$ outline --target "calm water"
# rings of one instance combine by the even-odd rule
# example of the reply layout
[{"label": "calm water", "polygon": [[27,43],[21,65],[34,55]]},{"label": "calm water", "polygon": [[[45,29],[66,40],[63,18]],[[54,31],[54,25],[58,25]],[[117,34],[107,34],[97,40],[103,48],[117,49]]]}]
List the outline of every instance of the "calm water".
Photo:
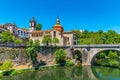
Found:
[{"label": "calm water", "polygon": [[1,80],[120,80],[120,70],[118,69],[111,68],[105,67],[91,66],[93,67],[87,66],[83,66],[85,67],[80,67],[64,68],[64,67],[56,69],[49,69],[41,71],[28,72],[18,75],[10,77],[5,77]]}]

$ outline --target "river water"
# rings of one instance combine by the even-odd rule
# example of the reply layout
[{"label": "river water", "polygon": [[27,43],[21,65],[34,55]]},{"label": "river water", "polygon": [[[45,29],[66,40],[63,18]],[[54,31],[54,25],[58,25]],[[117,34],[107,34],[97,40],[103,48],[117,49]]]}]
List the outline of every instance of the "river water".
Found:
[{"label": "river water", "polygon": [[71,68],[69,67],[65,68],[67,67],[62,67],[55,69],[48,69],[40,71],[26,72],[25,73],[14,76],[10,76],[2,78],[2,80],[120,80],[120,69],[111,68],[107,67],[93,66],[84,66],[82,67],[71,67]]}]

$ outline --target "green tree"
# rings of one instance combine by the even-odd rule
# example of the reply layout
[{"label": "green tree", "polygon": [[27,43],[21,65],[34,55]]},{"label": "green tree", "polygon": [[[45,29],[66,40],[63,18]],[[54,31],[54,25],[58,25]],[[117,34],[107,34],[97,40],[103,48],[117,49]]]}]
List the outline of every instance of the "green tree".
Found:
[{"label": "green tree", "polygon": [[14,40],[14,36],[13,38],[12,33],[11,35],[9,31],[4,31],[4,33],[3,31],[1,35],[2,39],[2,42],[13,42]]},{"label": "green tree", "polygon": [[86,30],[82,33],[87,34],[89,33],[88,30]]},{"label": "green tree", "polygon": [[17,39],[13,41],[17,44],[22,44],[23,42],[23,40],[21,39]]},{"label": "green tree", "polygon": [[119,67],[119,61],[117,59],[113,58],[111,58],[110,60],[109,58],[109,63],[111,67]]},{"label": "green tree", "polygon": [[81,37],[81,34],[79,30],[74,30],[74,34],[77,40],[78,39]]},{"label": "green tree", "polygon": [[42,24],[38,23],[36,29],[37,30],[41,30],[42,28]]},{"label": "green tree", "polygon": [[65,62],[66,52],[62,49],[58,49],[55,53],[55,60],[58,64],[59,63]]},{"label": "green tree", "polygon": [[111,58],[118,58],[118,55],[116,51],[115,52],[111,51],[109,51],[108,57]]},{"label": "green tree", "polygon": [[40,46],[39,48],[40,44],[39,46],[39,42],[40,41],[36,40],[34,42],[31,40],[30,39],[27,43],[27,51],[28,55],[32,61],[34,67],[38,62],[36,56],[37,58],[37,51],[38,53]]},{"label": "green tree", "polygon": [[98,33],[101,34],[103,33],[103,30],[98,30]]},{"label": "green tree", "polygon": [[45,35],[42,41],[42,43],[47,45],[52,42],[52,40],[50,36],[51,35]]},{"label": "green tree", "polygon": [[81,61],[82,63],[82,53],[78,50],[76,50],[74,51],[75,59]]},{"label": "green tree", "polygon": [[106,55],[107,54],[103,52],[99,54],[98,57],[100,59],[105,59]]},{"label": "green tree", "polygon": [[56,45],[58,42],[59,44],[59,39],[57,38],[53,38],[52,43],[54,43]]}]

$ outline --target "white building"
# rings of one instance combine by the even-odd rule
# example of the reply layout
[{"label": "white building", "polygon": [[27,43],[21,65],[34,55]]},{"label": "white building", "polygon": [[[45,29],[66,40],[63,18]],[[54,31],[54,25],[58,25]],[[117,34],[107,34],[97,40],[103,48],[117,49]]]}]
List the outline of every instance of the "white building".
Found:
[{"label": "white building", "polygon": [[30,33],[29,30],[28,30],[21,28],[16,28],[18,27],[14,24],[10,23],[6,23],[3,27],[5,29],[9,30],[11,34],[12,33],[15,37],[24,39],[26,38],[29,38]]},{"label": "white building", "polygon": [[5,23],[3,27],[8,30],[11,32],[9,33],[15,34],[15,32],[16,28],[17,28],[15,24],[10,23],[6,23],[6,25]]},{"label": "white building", "polygon": [[28,30],[21,28],[16,28],[15,32],[15,36],[16,35],[20,38],[29,38],[30,33],[29,30]]}]

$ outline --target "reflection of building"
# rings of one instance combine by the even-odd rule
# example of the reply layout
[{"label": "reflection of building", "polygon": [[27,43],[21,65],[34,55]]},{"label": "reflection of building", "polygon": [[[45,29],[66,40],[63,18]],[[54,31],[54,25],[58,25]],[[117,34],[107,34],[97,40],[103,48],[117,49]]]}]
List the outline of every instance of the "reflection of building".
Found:
[{"label": "reflection of building", "polygon": [[40,30],[36,30],[36,22],[33,17],[32,20],[30,22],[30,31],[31,31],[30,35],[30,39],[35,40],[39,40],[41,45],[42,43],[42,42],[44,35],[50,35],[52,40],[54,37],[55,39],[55,37],[59,39],[59,43],[56,45],[62,46],[66,46],[73,45],[73,32],[72,31],[68,32],[65,32],[63,28],[60,24],[60,21],[57,17],[56,23],[52,28],[51,30],[44,30],[46,31]]}]

